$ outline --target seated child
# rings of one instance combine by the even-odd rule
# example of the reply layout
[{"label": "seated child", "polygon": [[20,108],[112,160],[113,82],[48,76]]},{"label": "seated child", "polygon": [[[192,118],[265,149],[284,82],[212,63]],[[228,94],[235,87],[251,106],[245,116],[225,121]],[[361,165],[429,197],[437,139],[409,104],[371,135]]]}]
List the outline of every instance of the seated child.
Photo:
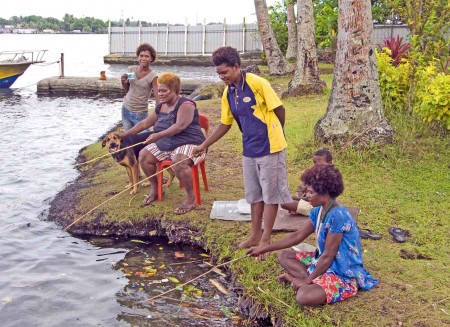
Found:
[{"label": "seated child", "polygon": [[[293,200],[292,202],[281,204],[282,208],[289,211],[292,215],[293,214],[297,213],[302,215],[309,216],[309,213],[312,208],[309,202],[309,198],[306,195],[306,187],[302,182],[297,189],[297,195],[292,196]],[[330,152],[325,149],[320,149],[315,152],[313,156],[313,165],[326,164],[332,164],[332,156]]]}]

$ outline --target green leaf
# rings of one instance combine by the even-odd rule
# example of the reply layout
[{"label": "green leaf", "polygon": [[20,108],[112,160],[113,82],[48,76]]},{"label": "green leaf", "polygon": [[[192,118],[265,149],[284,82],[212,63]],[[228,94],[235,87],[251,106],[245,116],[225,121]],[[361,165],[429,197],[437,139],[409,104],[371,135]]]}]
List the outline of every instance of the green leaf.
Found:
[{"label": "green leaf", "polygon": [[176,284],[178,284],[181,282],[179,280],[174,277],[167,277],[168,280]]}]

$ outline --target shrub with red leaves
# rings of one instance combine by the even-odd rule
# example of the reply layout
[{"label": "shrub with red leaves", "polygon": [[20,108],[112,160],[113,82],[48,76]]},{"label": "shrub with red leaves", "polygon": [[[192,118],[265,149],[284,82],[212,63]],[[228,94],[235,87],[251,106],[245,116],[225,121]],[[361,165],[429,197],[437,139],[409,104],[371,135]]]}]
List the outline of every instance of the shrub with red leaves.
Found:
[{"label": "shrub with red leaves", "polygon": [[401,63],[401,58],[406,58],[410,49],[410,44],[407,42],[403,42],[403,37],[398,36],[386,39],[382,45],[380,43],[378,46],[381,52],[384,48],[388,48],[391,52],[391,57],[393,60],[392,64],[396,67]]}]

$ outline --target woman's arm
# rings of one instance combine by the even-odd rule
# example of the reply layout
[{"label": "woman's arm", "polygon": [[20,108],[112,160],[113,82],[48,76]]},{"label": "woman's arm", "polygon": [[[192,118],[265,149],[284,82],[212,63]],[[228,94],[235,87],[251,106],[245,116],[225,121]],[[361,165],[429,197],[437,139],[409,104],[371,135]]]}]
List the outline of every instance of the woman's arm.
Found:
[{"label": "woman's arm", "polygon": [[320,257],[314,270],[308,278],[306,279],[305,284],[311,284],[313,279],[318,277],[325,273],[332,263],[338,251],[339,246],[342,240],[343,234],[341,233],[333,233],[329,232],[326,237],[326,239],[324,251]]},{"label": "woman's arm", "polygon": [[121,82],[123,90],[127,93],[129,91],[130,85],[128,78],[128,75],[126,74],[122,74],[121,77]]},{"label": "woman's arm", "polygon": [[159,104],[160,100],[159,101],[158,85],[158,81],[157,83],[158,78],[156,77],[155,77],[152,82],[152,88],[154,97],[156,102],[155,107]]},{"label": "woman's arm", "polygon": [[147,140],[147,143],[153,143],[162,138],[174,135],[179,133],[188,127],[192,122],[194,115],[195,108],[193,104],[189,102],[185,102],[180,106],[177,114],[177,118],[175,124],[174,124],[165,130],[161,131],[157,133],[151,134]]},{"label": "woman's arm", "polygon": [[157,120],[157,116],[155,112],[152,112],[147,118],[141,121],[130,129],[124,132],[116,132],[115,134],[122,138],[127,137],[125,136],[133,135],[137,134],[142,131],[149,128],[155,124]]},{"label": "woman's arm", "polygon": [[269,252],[282,249],[288,248],[301,242],[314,232],[314,227],[310,220],[306,224],[296,231],[288,235],[274,243],[266,245],[254,247],[250,248],[247,252],[248,255],[255,256]]}]

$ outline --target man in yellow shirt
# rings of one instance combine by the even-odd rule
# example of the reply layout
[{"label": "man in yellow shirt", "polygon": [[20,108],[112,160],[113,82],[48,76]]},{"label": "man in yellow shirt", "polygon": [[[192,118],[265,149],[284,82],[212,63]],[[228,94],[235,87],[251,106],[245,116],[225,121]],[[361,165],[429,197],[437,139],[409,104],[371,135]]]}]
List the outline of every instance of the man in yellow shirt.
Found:
[{"label": "man in yellow shirt", "polygon": [[[217,128],[201,145],[196,148],[196,153],[201,153],[227,133],[230,129],[233,121],[237,123],[242,133],[243,149],[243,157],[242,161],[246,202],[251,203],[251,210],[252,224],[250,237],[245,241],[239,244],[239,248],[247,248],[270,243],[272,229],[277,213],[279,204],[292,202],[288,185],[286,169],[286,149],[287,145],[283,129],[285,118],[285,109],[280,100],[268,81],[261,77],[241,70],[239,53],[232,47],[223,47],[216,50],[212,56],[212,61],[221,80],[227,85],[222,96],[221,123]],[[264,217],[264,228],[262,229],[263,215]]]}]

